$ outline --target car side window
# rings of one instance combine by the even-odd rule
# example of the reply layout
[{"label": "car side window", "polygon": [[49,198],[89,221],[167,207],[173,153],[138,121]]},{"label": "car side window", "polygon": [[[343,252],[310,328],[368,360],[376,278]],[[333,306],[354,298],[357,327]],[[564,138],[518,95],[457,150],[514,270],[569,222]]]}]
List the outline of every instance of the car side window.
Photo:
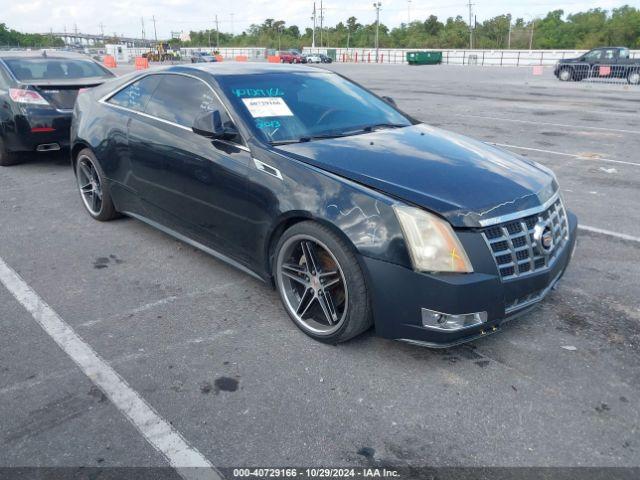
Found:
[{"label": "car side window", "polygon": [[594,50],[585,55],[585,60],[590,61],[596,61],[600,59],[602,55],[602,51],[600,50]]},{"label": "car side window", "polygon": [[216,110],[220,111],[223,123],[229,121],[226,111],[217,99],[212,91],[206,84],[199,80],[181,75],[164,74],[160,83],[147,105],[145,112],[149,115],[189,128],[193,126],[195,120],[201,113]]},{"label": "car side window", "polygon": [[613,60],[615,57],[615,52],[617,52],[613,49],[607,49],[606,51],[605,49],[604,59],[607,60]]},{"label": "car side window", "polygon": [[119,106],[142,112],[144,112],[146,105],[157,86],[160,80],[159,75],[152,75],[143,78],[133,83],[112,96],[107,102]]}]

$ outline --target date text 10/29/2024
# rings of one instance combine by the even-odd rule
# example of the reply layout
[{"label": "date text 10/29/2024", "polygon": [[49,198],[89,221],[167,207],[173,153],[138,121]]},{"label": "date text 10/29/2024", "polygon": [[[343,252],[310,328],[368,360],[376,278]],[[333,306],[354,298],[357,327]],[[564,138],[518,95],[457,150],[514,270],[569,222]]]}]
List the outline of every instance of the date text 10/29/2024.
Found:
[{"label": "date text 10/29/2024", "polygon": [[330,479],[339,478],[400,478],[401,476],[397,470],[382,468],[239,468],[233,470],[233,478],[326,478]]}]

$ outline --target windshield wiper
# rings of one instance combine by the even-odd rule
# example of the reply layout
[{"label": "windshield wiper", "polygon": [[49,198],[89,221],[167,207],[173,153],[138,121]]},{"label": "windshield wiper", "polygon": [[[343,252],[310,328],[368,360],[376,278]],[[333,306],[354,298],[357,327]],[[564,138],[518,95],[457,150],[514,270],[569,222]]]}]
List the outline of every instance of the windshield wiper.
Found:
[{"label": "windshield wiper", "polygon": [[337,138],[347,136],[353,134],[349,132],[350,133],[344,133],[324,134],[320,135],[304,136],[297,139],[292,139],[276,141],[269,142],[273,145],[283,145],[297,143],[305,143],[314,140]]},{"label": "windshield wiper", "polygon": [[365,133],[369,133],[375,130],[390,128],[400,128],[409,126],[410,125],[391,123],[378,123],[380,124],[369,125],[346,131],[341,132],[307,136],[303,136],[297,139],[292,139],[276,141],[271,141],[271,145],[283,145],[297,143],[303,143],[315,140],[337,138],[360,134]]},{"label": "windshield wiper", "polygon": [[381,129],[394,128],[400,128],[409,126],[410,125],[395,123],[378,123],[380,124],[369,125],[362,128],[363,131],[367,132],[371,132],[375,130]]}]

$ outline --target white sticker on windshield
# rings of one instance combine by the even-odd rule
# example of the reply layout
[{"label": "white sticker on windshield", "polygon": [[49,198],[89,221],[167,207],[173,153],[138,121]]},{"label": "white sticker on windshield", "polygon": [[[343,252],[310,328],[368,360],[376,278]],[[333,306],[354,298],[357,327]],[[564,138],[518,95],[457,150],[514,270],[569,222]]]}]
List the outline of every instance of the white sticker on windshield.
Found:
[{"label": "white sticker on windshield", "polygon": [[264,97],[260,98],[243,98],[242,100],[252,116],[255,118],[268,117],[274,117],[293,116],[293,113],[285,102],[283,98],[277,97]]}]

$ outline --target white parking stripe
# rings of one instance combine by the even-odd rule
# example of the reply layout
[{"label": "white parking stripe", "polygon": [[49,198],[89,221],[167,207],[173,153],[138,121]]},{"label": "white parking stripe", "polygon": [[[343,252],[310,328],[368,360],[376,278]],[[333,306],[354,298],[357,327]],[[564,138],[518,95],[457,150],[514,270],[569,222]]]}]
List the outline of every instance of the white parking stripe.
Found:
[{"label": "white parking stripe", "polygon": [[580,155],[535,148],[519,146],[507,144],[488,142],[484,142],[490,145],[501,147],[517,149],[522,150],[533,151],[537,152],[570,157],[580,159],[582,160],[597,161],[613,163],[628,165],[640,167],[640,163],[629,162],[625,161],[603,158],[594,157],[594,158],[587,157]]},{"label": "white parking stripe", "polygon": [[623,240],[636,242],[640,243],[640,237],[637,237],[608,230],[590,226],[586,225],[579,225],[578,228],[585,231],[596,233],[609,236],[615,237]]},{"label": "white parking stripe", "polygon": [[454,116],[466,117],[501,121],[539,125],[546,125],[555,127],[570,128],[574,128],[584,130],[594,130],[623,133],[636,134],[640,134],[639,130],[616,129],[612,128],[589,126],[555,123],[550,122],[534,121],[518,119],[513,119],[501,117],[486,116],[469,114],[454,114]]},{"label": "white parking stripe", "polygon": [[58,314],[39,297],[19,275],[0,258],[0,281],[43,329],[60,347],[103,392],[111,401],[132,423],[152,446],[165,456],[169,463],[185,479],[200,479],[204,478],[218,480],[222,478],[207,459],[193,447],[134,390],[85,342],[76,333]]}]

